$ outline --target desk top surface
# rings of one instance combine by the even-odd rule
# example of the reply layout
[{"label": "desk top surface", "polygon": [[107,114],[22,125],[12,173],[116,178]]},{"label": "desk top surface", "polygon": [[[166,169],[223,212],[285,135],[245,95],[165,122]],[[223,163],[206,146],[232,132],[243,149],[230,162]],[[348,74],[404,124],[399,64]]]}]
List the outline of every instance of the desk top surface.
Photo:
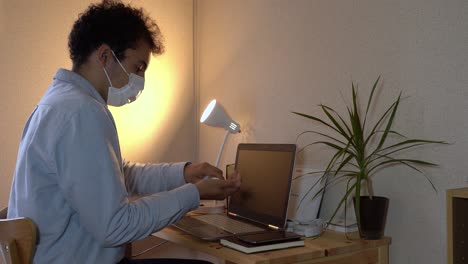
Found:
[{"label": "desk top surface", "polygon": [[347,239],[344,233],[330,231],[326,231],[321,237],[314,239],[305,239],[305,247],[300,247],[278,250],[249,254],[245,254],[223,246],[217,242],[210,242],[197,239],[175,228],[168,227],[159,232],[152,234],[156,236],[174,243],[207,253],[214,256],[236,263],[260,263],[264,262],[285,263],[300,262],[328,256],[332,256],[350,253],[356,251],[388,245],[391,243],[391,238],[385,237],[379,240],[365,240],[357,239],[357,233],[351,234],[351,239]]}]

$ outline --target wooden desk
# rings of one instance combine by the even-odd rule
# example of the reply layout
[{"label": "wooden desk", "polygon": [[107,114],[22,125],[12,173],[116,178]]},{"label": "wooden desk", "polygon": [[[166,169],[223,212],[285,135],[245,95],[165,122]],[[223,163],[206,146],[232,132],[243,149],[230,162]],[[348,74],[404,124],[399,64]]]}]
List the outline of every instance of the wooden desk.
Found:
[{"label": "wooden desk", "polygon": [[174,228],[168,227],[161,231],[153,234],[158,237],[183,246],[206,253],[219,258],[226,260],[226,263],[254,264],[261,263],[269,263],[282,264],[282,263],[319,264],[388,264],[388,249],[392,238],[386,237],[380,240],[348,240],[343,233],[328,231],[323,235],[316,239],[306,239],[304,247],[285,249],[252,254],[245,254],[223,246],[216,242],[210,242],[199,240]]}]

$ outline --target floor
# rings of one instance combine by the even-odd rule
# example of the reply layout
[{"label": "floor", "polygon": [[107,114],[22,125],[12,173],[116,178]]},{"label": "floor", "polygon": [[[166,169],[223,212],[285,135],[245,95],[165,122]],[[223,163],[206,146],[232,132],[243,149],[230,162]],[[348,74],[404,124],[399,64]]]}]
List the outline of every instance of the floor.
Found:
[{"label": "floor", "polygon": [[200,252],[188,249],[158,238],[153,236],[149,236],[149,237],[142,240],[138,241],[132,243],[132,254],[133,258],[177,258],[198,259],[210,261],[214,264],[225,264],[224,260],[219,259],[210,255]]}]

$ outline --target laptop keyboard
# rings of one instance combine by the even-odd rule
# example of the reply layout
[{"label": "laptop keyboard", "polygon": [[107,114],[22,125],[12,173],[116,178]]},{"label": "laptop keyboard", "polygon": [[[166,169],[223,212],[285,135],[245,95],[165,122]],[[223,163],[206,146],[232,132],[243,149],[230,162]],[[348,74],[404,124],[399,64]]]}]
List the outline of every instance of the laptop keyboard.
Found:
[{"label": "laptop keyboard", "polygon": [[216,240],[221,237],[225,237],[233,235],[218,227],[207,224],[201,221],[191,217],[184,217],[174,224],[174,226],[182,230],[199,238],[210,240]]},{"label": "laptop keyboard", "polygon": [[210,224],[227,231],[231,233],[236,234],[262,231],[266,230],[252,225],[235,220],[228,217],[224,215],[212,214],[210,215],[203,215],[191,216],[203,222]]}]

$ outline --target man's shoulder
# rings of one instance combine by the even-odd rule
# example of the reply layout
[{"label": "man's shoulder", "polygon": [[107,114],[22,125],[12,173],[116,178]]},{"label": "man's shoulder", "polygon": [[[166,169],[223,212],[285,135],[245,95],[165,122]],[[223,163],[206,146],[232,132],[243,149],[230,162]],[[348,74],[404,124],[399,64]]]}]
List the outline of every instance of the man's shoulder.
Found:
[{"label": "man's shoulder", "polygon": [[[38,104],[34,114],[33,123],[37,124],[41,123],[44,127],[54,128],[55,132],[61,134],[68,127],[86,127],[86,129],[92,129],[92,127],[108,128],[112,129],[113,127],[111,114],[107,107],[93,97],[71,83],[62,82],[53,84],[49,88],[49,89]],[[81,126],[86,122],[87,126]]]},{"label": "man's shoulder", "polygon": [[55,112],[59,113],[66,116],[71,116],[77,113],[91,111],[106,114],[106,106],[94,98],[72,83],[62,82],[55,82],[55,80],[38,104],[38,107],[45,107],[50,109]]}]

